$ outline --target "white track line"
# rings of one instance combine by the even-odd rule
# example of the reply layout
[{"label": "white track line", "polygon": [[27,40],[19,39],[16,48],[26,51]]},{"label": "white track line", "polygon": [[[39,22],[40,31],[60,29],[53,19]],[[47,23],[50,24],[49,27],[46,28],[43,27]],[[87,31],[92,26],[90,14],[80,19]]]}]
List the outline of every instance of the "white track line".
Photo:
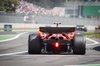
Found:
[{"label": "white track line", "polygon": [[96,45],[100,43],[96,41],[88,38],[85,39],[88,40],[94,43],[89,44],[85,44],[88,45]]},{"label": "white track line", "polygon": [[12,40],[16,39],[23,34],[27,33],[28,32],[23,32],[14,37],[9,39],[4,40],[0,40],[0,42],[3,42]]},{"label": "white track line", "polygon": [[17,52],[13,53],[1,54],[0,55],[1,56],[6,56],[18,54],[25,53],[28,51],[23,51],[21,52]]},{"label": "white track line", "polygon": [[[26,51],[22,51],[20,52],[10,53],[4,54],[0,54],[0,56],[5,56],[18,54],[28,52]],[[24,32],[19,34],[15,37],[10,39],[5,40],[1,40],[0,42],[3,42],[12,40],[16,39],[23,34],[24,34],[28,32]]]}]

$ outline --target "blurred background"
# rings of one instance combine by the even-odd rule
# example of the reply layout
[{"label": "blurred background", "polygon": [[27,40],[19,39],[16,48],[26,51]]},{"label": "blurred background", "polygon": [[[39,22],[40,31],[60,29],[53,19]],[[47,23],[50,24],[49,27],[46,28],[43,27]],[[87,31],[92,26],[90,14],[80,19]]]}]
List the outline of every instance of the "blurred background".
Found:
[{"label": "blurred background", "polygon": [[3,29],[5,24],[9,24],[12,25],[12,28],[37,28],[41,26],[54,26],[53,23],[56,22],[60,22],[62,25],[59,26],[67,26],[65,27],[69,26],[84,25],[89,29],[87,30],[93,30],[94,32],[96,24],[97,25],[100,25],[100,0],[0,0],[0,28]]}]

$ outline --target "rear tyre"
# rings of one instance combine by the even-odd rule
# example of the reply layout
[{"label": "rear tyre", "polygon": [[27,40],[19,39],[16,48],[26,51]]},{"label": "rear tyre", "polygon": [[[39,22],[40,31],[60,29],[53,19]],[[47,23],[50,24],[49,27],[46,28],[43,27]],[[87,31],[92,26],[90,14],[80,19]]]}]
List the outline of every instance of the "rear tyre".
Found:
[{"label": "rear tyre", "polygon": [[34,35],[32,34],[30,34],[28,40],[28,53],[31,54],[40,54],[41,52],[41,48],[40,39],[41,39],[39,35],[34,39]]},{"label": "rear tyre", "polygon": [[78,34],[74,36],[73,43],[73,54],[85,54],[86,50],[84,49],[86,49],[85,44],[86,46],[86,39],[84,35]]}]

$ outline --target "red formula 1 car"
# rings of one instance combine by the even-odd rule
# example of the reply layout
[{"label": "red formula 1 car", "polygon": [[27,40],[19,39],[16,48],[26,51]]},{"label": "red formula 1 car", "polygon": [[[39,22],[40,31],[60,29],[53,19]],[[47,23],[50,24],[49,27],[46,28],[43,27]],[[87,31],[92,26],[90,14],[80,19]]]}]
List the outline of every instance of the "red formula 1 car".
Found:
[{"label": "red formula 1 car", "polygon": [[55,53],[66,52],[71,53],[69,52],[73,52],[73,54],[85,54],[85,50],[86,52],[85,48],[86,40],[84,35],[78,34],[75,33],[75,27],[40,27],[39,29],[39,33],[35,39],[33,39],[34,37],[34,35],[32,34],[29,35],[28,46],[28,53],[31,54],[35,54],[46,53],[50,52]]}]

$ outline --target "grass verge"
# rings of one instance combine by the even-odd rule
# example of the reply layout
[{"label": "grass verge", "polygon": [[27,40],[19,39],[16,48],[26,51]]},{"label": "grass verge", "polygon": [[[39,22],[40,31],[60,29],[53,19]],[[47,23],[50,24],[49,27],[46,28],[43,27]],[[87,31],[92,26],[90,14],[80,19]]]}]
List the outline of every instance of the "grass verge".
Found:
[{"label": "grass verge", "polygon": [[17,35],[0,35],[0,40],[4,40],[12,38],[16,36]]},{"label": "grass verge", "polygon": [[88,38],[100,38],[100,31],[96,31],[98,32],[86,32],[81,34],[83,34]]}]

